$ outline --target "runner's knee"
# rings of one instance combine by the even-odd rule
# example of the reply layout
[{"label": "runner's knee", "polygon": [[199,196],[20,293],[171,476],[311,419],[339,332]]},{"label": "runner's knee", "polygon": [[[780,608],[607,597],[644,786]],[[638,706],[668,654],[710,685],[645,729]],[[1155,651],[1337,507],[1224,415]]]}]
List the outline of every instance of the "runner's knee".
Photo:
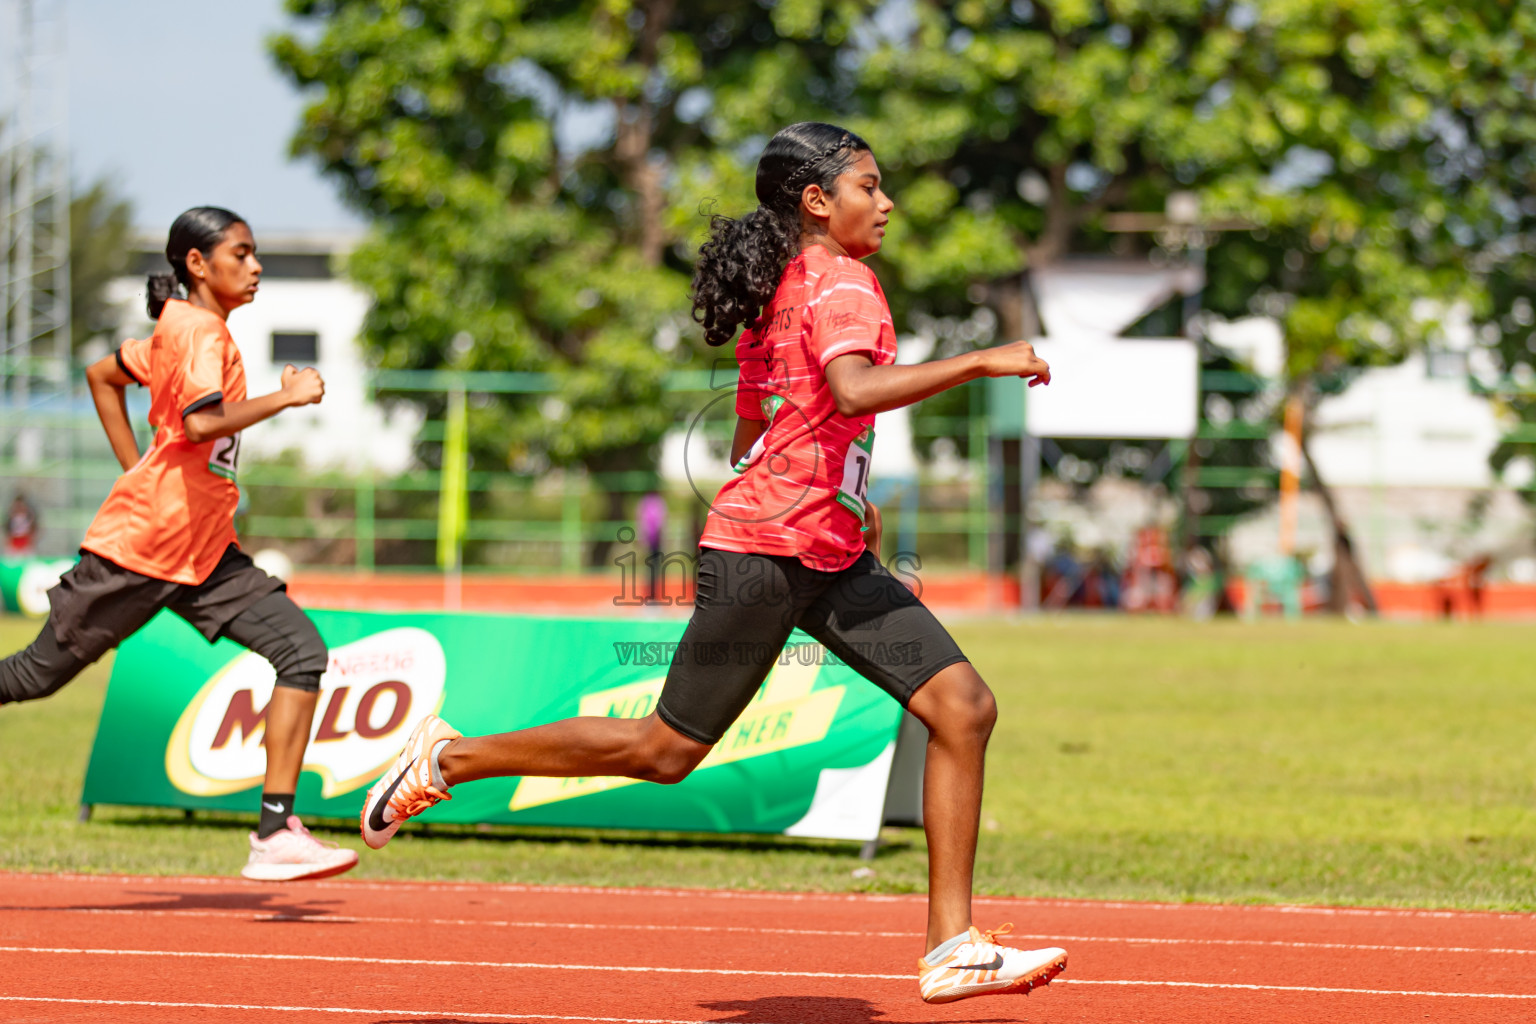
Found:
[{"label": "runner's knee", "polygon": [[328,648],[312,621],[284,592],[274,592],[257,602],[225,627],[224,634],[269,661],[277,674],[275,685],[314,692],[318,690],[320,678],[328,666]]},{"label": "runner's knee", "polygon": [[984,741],[989,738],[997,719],[997,705],[992,691],[968,663],[960,663],[943,670],[917,691],[908,707],[934,735],[948,735]]},{"label": "runner's knee", "polygon": [[683,753],[674,750],[658,751],[641,761],[636,777],[643,780],[665,785],[674,785],[686,779],[697,765],[698,761]]},{"label": "runner's knee", "polygon": [[633,763],[633,777],[665,785],[677,784],[687,778],[712,747],[680,735],[656,719],[654,728],[650,729],[637,746]]},{"label": "runner's knee", "polygon": [[970,727],[980,735],[990,737],[998,717],[995,697],[990,689],[983,683],[971,703],[968,710]]},{"label": "runner's knee", "polygon": [[305,616],[304,621],[308,626],[308,630],[289,638],[290,642],[286,648],[273,654],[271,659],[277,672],[276,686],[285,686],[308,691],[318,691],[320,679],[327,667],[329,654],[327,646],[311,622]]}]

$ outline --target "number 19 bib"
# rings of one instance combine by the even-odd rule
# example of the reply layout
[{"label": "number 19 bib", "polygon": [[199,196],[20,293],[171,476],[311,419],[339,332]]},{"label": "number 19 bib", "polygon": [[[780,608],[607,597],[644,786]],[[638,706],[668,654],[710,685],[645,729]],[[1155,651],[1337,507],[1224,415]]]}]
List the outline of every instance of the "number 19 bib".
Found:
[{"label": "number 19 bib", "polygon": [[844,464],[843,478],[836,499],[857,516],[862,523],[865,519],[866,497],[875,434],[872,427],[867,427],[851,441]]}]

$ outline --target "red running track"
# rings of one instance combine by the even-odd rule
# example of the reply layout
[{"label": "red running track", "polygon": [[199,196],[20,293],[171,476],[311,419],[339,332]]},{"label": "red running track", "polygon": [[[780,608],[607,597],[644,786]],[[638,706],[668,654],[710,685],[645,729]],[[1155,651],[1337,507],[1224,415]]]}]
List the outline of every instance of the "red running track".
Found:
[{"label": "red running track", "polygon": [[368,1022],[372,1024],[561,1024],[906,1024],[910,1022],[1148,1022],[1536,1022],[1536,916],[1519,914],[978,899],[975,910],[982,927],[1013,921],[1017,945],[1065,945],[1070,955],[1067,974],[1029,996],[984,997],[936,1007],[919,1002],[914,978],[924,919],[923,898],[344,881],[267,886],[238,879],[0,874],[0,1020],[11,1022]]}]

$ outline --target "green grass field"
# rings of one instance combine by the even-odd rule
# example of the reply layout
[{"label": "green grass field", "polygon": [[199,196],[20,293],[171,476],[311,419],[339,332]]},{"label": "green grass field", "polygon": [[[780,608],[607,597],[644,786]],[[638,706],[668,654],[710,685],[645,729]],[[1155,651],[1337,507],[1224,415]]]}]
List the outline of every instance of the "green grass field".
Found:
[{"label": "green grass field", "polygon": [[[1529,627],[1497,624],[1195,623],[1157,618],[1104,617],[958,623],[954,634],[998,693],[1002,717],[992,745],[976,885],[981,892],[1011,895],[1213,901],[1266,901],[1536,909],[1536,687]],[[435,827],[427,834],[406,832],[382,853],[365,852],[355,876],[594,884],[921,892],[925,885],[924,839],[918,830],[889,829],[872,877],[860,877],[853,844],[709,836]],[[0,789],[11,801],[0,827],[0,869],[231,874],[243,863],[247,819],[130,808],[99,808],[91,823],[76,823],[76,803],[110,664],[104,661],[51,700],[0,709]],[[0,652],[30,641],[34,623],[0,618]],[[363,850],[353,822],[335,822],[327,837]]]}]

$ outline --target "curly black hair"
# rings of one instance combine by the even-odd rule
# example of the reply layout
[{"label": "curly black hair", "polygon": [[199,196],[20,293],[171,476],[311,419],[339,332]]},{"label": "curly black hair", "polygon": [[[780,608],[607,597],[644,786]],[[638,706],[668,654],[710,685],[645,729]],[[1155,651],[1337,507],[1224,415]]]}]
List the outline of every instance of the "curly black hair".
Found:
[{"label": "curly black hair", "polygon": [[846,129],[821,122],[801,122],[782,129],[768,142],[757,164],[755,191],[760,207],[738,219],[717,215],[711,217],[711,239],[701,246],[692,282],[693,317],[704,326],[706,343],[714,347],[734,339],[739,326],[756,324],[776,290],[785,265],[798,253],[801,234],[800,202],[804,189],[813,184],[834,195],[834,180],[870,147],[863,139]]}]

